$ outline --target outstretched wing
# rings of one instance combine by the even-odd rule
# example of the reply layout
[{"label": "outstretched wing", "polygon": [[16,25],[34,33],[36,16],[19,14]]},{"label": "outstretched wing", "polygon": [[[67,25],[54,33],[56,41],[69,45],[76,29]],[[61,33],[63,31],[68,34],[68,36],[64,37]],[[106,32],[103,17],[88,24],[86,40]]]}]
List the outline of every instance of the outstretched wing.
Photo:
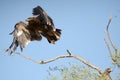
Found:
[{"label": "outstretched wing", "polygon": [[31,14],[36,15],[38,15],[38,19],[42,22],[42,24],[46,26],[50,29],[55,31],[55,27],[53,21],[51,17],[47,15],[47,14],[40,6],[36,6],[38,7],[33,8],[33,13]]},{"label": "outstretched wing", "polygon": [[15,28],[12,33],[9,34],[13,34],[13,38],[14,36],[12,44],[10,45],[9,49],[5,50],[8,51],[10,51],[10,54],[14,53],[12,52],[16,50],[19,45],[21,49],[21,52],[25,46],[31,41],[31,37],[29,32],[26,28],[27,26],[28,25],[22,22],[20,22],[16,24],[14,28]]},{"label": "outstretched wing", "polygon": [[29,28],[30,29],[36,33],[45,37],[45,39],[46,37],[49,43],[53,43],[54,45],[55,41],[56,41],[60,39],[61,33],[61,29],[59,29],[55,28],[53,21],[47,14],[40,6],[36,6],[38,7],[33,8],[33,15],[37,15],[36,16],[27,18],[26,21],[28,22]]}]

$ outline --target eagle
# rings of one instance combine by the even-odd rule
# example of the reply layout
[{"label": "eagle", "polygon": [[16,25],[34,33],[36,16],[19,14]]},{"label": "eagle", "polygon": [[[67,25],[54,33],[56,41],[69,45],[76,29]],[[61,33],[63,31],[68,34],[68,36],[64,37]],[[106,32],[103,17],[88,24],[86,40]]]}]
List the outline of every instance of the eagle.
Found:
[{"label": "eagle", "polygon": [[33,13],[33,17],[29,17],[26,19],[24,19],[28,22],[26,23],[25,23],[21,21],[15,24],[14,29],[10,34],[11,35],[13,35],[13,40],[11,44],[7,50],[6,49],[7,53],[9,51],[11,55],[14,51],[16,51],[16,50],[19,45],[22,52],[24,47],[25,48],[31,41],[41,41],[43,36],[44,37],[48,40],[48,42],[53,44],[60,39],[61,33],[61,29],[55,28],[52,18],[49,16],[48,15],[42,8],[43,7],[38,6],[34,8],[33,7],[32,15]]}]

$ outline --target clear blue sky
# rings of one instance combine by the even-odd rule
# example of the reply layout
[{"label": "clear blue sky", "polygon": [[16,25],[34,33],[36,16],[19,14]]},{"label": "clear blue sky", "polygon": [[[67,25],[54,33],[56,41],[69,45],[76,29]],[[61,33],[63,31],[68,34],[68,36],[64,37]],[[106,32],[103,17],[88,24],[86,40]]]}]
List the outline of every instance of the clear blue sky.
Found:
[{"label": "clear blue sky", "polygon": [[[90,62],[96,66],[100,67],[103,71],[106,68],[111,67],[111,61],[105,44],[103,38],[106,38],[105,29],[110,15],[111,16],[113,17],[110,27],[110,33],[113,40],[116,44],[116,46],[120,48],[120,36],[119,38],[120,30],[120,1],[118,0],[65,0],[1,0],[0,3],[0,37],[1,35],[0,42],[0,80],[42,80],[48,75],[46,70],[48,70],[49,66],[53,67],[56,66],[65,65],[69,62],[78,64],[83,65],[78,61],[74,59],[62,59],[55,61],[54,62],[42,65],[34,63],[19,56],[15,54],[11,56],[4,52],[4,50],[8,48],[12,41],[13,37],[9,35],[8,34],[14,29],[14,25],[18,22],[20,21],[24,21],[25,23],[25,19],[31,16],[32,16],[32,9],[38,5],[40,5],[52,18],[56,27],[62,29],[62,34],[61,38],[55,45],[51,44],[49,44],[45,38],[40,42],[32,42],[26,47],[22,53],[31,57],[37,60],[44,60],[52,58],[59,55],[63,55],[67,53],[65,49],[69,49],[72,53],[82,57],[86,59]],[[115,76],[118,70],[120,72],[116,67],[115,69],[115,73],[110,74],[114,77]],[[19,48],[16,52],[20,52]]]}]

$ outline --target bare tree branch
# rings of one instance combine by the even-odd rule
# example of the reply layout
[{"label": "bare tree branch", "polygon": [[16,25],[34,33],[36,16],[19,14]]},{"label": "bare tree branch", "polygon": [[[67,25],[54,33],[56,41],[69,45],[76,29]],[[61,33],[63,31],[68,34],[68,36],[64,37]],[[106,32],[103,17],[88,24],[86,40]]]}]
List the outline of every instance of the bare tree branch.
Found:
[{"label": "bare tree branch", "polygon": [[22,57],[31,61],[39,64],[39,61],[33,59],[25,55],[18,52],[13,52],[13,53],[21,56]]},{"label": "bare tree branch", "polygon": [[117,48],[116,48],[114,43],[113,42],[111,38],[108,30],[109,28],[110,22],[111,24],[112,17],[110,17],[110,18],[107,25],[106,29],[106,33],[111,44],[116,54],[117,52]]},{"label": "bare tree branch", "polygon": [[111,59],[115,62],[117,61],[113,58],[112,53],[112,52],[108,43],[105,38],[104,40],[106,45],[108,49]]},{"label": "bare tree branch", "polygon": [[98,74],[102,74],[102,72],[99,67],[97,67],[93,65],[84,59],[78,56],[71,54],[69,50],[67,50],[67,53],[69,54],[65,55],[57,56],[53,58],[48,60],[44,60],[38,61],[31,58],[23,54],[16,52],[14,52],[14,53],[19,55],[27,59],[32,61],[33,62],[40,64],[44,64],[57,60],[61,58],[73,58],[78,60],[83,63],[89,67],[91,67],[91,68],[96,70],[100,73]]},{"label": "bare tree branch", "polygon": [[83,63],[89,67],[91,67],[91,68],[96,70],[100,73],[98,74],[102,74],[102,70],[100,68],[93,65],[86,60],[82,58],[79,56],[78,56],[71,54],[69,50],[66,51],[70,54],[72,55],[70,56],[78,60]]},{"label": "bare tree branch", "polygon": [[113,42],[111,38],[108,30],[109,28],[110,23],[112,19],[112,17],[110,17],[110,18],[107,25],[106,29],[106,33],[111,45],[113,49],[115,54],[112,53],[109,45],[107,41],[106,40],[105,38],[104,40],[107,47],[111,58],[114,64],[116,64],[119,68],[120,64],[119,59],[119,54],[120,54],[118,49]]}]

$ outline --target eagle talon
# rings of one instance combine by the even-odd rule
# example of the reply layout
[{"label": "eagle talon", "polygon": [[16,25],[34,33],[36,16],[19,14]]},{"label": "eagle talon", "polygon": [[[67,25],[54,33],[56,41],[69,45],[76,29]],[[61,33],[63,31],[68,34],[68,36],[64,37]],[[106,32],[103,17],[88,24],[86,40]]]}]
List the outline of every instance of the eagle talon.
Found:
[{"label": "eagle talon", "polygon": [[6,49],[6,52],[9,52],[11,56],[12,53],[14,53],[14,51],[10,49]]}]

